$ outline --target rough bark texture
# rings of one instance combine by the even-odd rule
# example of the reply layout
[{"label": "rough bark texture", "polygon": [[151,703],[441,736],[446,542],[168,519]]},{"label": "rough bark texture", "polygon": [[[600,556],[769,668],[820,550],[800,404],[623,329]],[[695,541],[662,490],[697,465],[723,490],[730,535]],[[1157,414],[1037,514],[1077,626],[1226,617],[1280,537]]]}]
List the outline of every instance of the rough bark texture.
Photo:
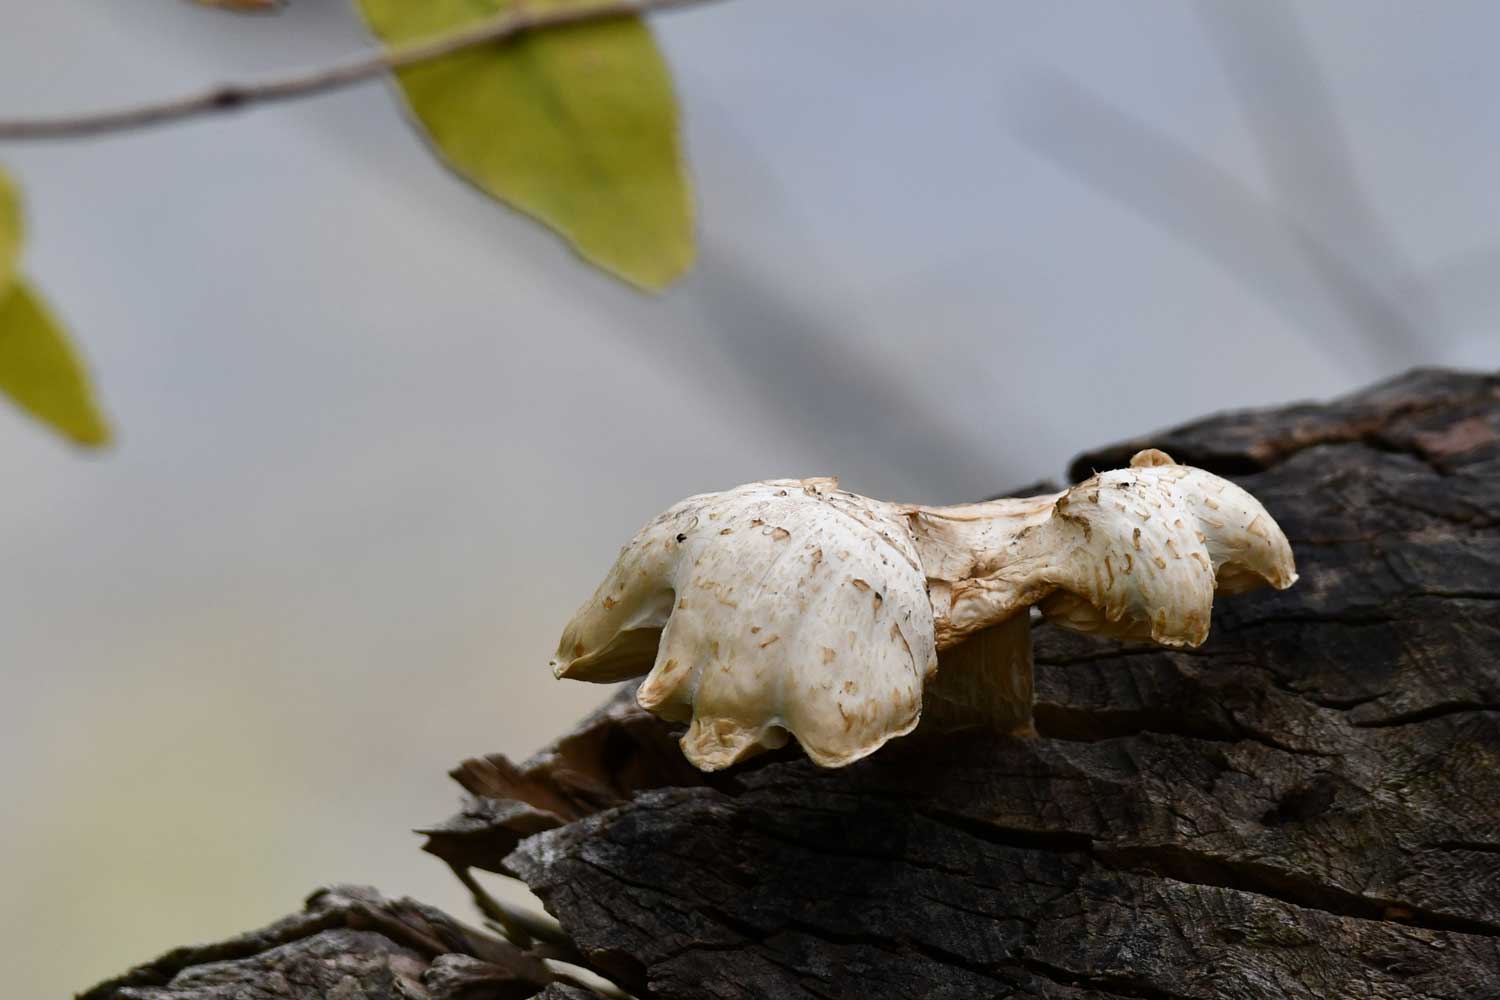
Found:
[{"label": "rough bark texture", "polygon": [[[381,1000],[505,1000],[530,997],[555,984],[554,977],[541,960],[508,942],[465,926],[439,911],[408,899],[390,901],[367,887],[339,886],[320,890],[308,898],[304,912],[224,942],[179,948],[87,991],[78,1000],[263,1000],[323,997]],[[551,993],[548,1000],[565,1000],[567,993]]]},{"label": "rough bark texture", "polygon": [[[672,728],[637,710],[626,690],[551,749],[519,766],[497,756],[464,762],[453,774],[470,794],[460,815],[430,832],[428,849],[455,866],[516,874],[540,894],[585,961],[639,995],[666,998],[939,998],[1500,997],[1500,378],[1421,371],[1335,404],[1218,417],[1079,458],[1072,475],[1116,466],[1147,444],[1244,484],[1271,510],[1294,544],[1303,580],[1292,591],[1250,594],[1218,609],[1209,643],[1191,652],[1109,642],[1041,627],[1035,631],[1038,740],[1009,742],[984,733],[907,736],[848,769],[821,771],[789,749],[725,773],[704,777],[682,761]],[[519,972],[534,955],[479,953],[472,939],[430,933],[446,954],[380,927],[326,921],[317,908],[290,932],[273,930],[202,951],[177,953],[89,994],[89,1000],[331,995],[328,968],[348,978],[343,996],[510,997],[493,978],[454,987],[474,962],[508,970],[504,988],[539,991],[545,977]],[[587,995],[553,983],[549,998]],[[432,927],[457,925],[421,910]]]}]

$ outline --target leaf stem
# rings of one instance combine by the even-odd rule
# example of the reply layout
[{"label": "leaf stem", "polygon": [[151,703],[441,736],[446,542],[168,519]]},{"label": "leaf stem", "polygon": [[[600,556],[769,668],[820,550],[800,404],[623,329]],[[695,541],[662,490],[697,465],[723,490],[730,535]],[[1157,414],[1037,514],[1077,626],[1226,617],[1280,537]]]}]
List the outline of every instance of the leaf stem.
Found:
[{"label": "leaf stem", "polygon": [[60,117],[0,119],[0,142],[70,138],[131,130],[270,103],[311,96],[358,84],[394,71],[432,61],[460,51],[516,37],[532,31],[590,22],[610,20],[706,3],[712,0],[607,0],[601,3],[540,10],[517,8],[477,22],[452,33],[361,54],[336,64],[260,81],[222,84],[205,91],[157,102]]}]

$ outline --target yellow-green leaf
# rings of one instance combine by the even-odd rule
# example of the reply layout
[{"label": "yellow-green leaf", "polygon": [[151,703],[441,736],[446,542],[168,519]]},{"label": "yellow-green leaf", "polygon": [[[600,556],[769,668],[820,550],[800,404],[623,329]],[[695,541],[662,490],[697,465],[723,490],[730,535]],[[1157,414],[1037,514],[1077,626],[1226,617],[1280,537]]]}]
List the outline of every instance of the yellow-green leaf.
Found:
[{"label": "yellow-green leaf", "polygon": [[0,390],[26,412],[78,444],[95,447],[109,442],[109,426],[96,406],[85,366],[46,306],[26,281],[14,278],[7,293],[0,300]]},{"label": "yellow-green leaf", "polygon": [[18,193],[13,183],[4,170],[0,168],[0,296],[4,295],[14,277],[23,236],[23,222]]},{"label": "yellow-green leaf", "polygon": [[[535,31],[405,69],[397,77],[413,113],[447,163],[481,189],[540,220],[567,238],[585,259],[648,290],[663,288],[690,266],[694,252],[692,199],[680,152],[677,108],[667,68],[646,25],[634,17]],[[431,38],[513,8],[512,0],[356,0],[373,30],[391,44]],[[578,0],[526,0],[531,14],[578,4]]]}]

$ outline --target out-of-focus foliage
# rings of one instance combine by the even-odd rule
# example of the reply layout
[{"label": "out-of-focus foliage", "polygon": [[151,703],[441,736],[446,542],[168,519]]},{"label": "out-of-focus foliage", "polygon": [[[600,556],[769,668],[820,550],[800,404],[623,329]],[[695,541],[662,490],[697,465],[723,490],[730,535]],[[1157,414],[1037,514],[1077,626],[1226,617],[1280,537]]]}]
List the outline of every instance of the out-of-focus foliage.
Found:
[{"label": "out-of-focus foliage", "polygon": [[109,429],[94,400],[86,370],[73,347],[41,298],[16,271],[23,231],[22,215],[17,191],[4,172],[0,170],[0,391],[26,412],[78,444],[95,447],[109,441]]},{"label": "out-of-focus foliage", "polygon": [[18,279],[0,304],[0,389],[20,408],[76,443],[90,447],[103,445],[109,441],[109,428],[92,397],[92,391],[84,365],[53,316],[34,290]]},{"label": "out-of-focus foliage", "polygon": [[23,233],[23,221],[20,208],[19,196],[12,182],[4,171],[0,169],[0,296],[4,295],[15,274]]},{"label": "out-of-focus foliage", "polygon": [[[692,201],[679,147],[677,107],[668,70],[647,27],[638,18],[619,18],[540,32],[458,53],[401,71],[397,78],[415,116],[448,164],[483,190],[561,232],[588,261],[642,288],[660,290],[690,267],[694,254]],[[392,45],[437,36],[513,5],[507,0],[356,0],[371,28]],[[570,0],[539,0],[527,8],[534,13],[563,6]]]}]

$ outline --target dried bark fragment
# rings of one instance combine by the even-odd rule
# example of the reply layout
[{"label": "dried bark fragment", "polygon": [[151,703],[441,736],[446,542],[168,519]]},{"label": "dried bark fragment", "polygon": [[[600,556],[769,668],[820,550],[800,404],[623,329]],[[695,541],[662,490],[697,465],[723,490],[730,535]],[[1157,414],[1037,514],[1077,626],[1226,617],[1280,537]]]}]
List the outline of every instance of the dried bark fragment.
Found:
[{"label": "dried bark fragment", "polygon": [[466,760],[449,773],[469,794],[460,813],[441,824],[423,831],[428,838],[424,848],[458,869],[471,867],[492,870],[526,836],[628,801],[637,792],[666,784],[685,785],[702,782],[705,777],[684,759],[669,728],[634,703],[615,698],[582,722],[573,732],[518,766],[499,754]]},{"label": "dried bark fragment", "polygon": [[434,909],[408,899],[388,900],[366,887],[338,886],[313,893],[303,913],[285,918],[265,928],[218,943],[180,948],[84,992],[78,1000],[225,1000],[326,997],[407,1000],[512,1000],[534,996],[556,978],[541,961],[507,942],[468,927]]}]

